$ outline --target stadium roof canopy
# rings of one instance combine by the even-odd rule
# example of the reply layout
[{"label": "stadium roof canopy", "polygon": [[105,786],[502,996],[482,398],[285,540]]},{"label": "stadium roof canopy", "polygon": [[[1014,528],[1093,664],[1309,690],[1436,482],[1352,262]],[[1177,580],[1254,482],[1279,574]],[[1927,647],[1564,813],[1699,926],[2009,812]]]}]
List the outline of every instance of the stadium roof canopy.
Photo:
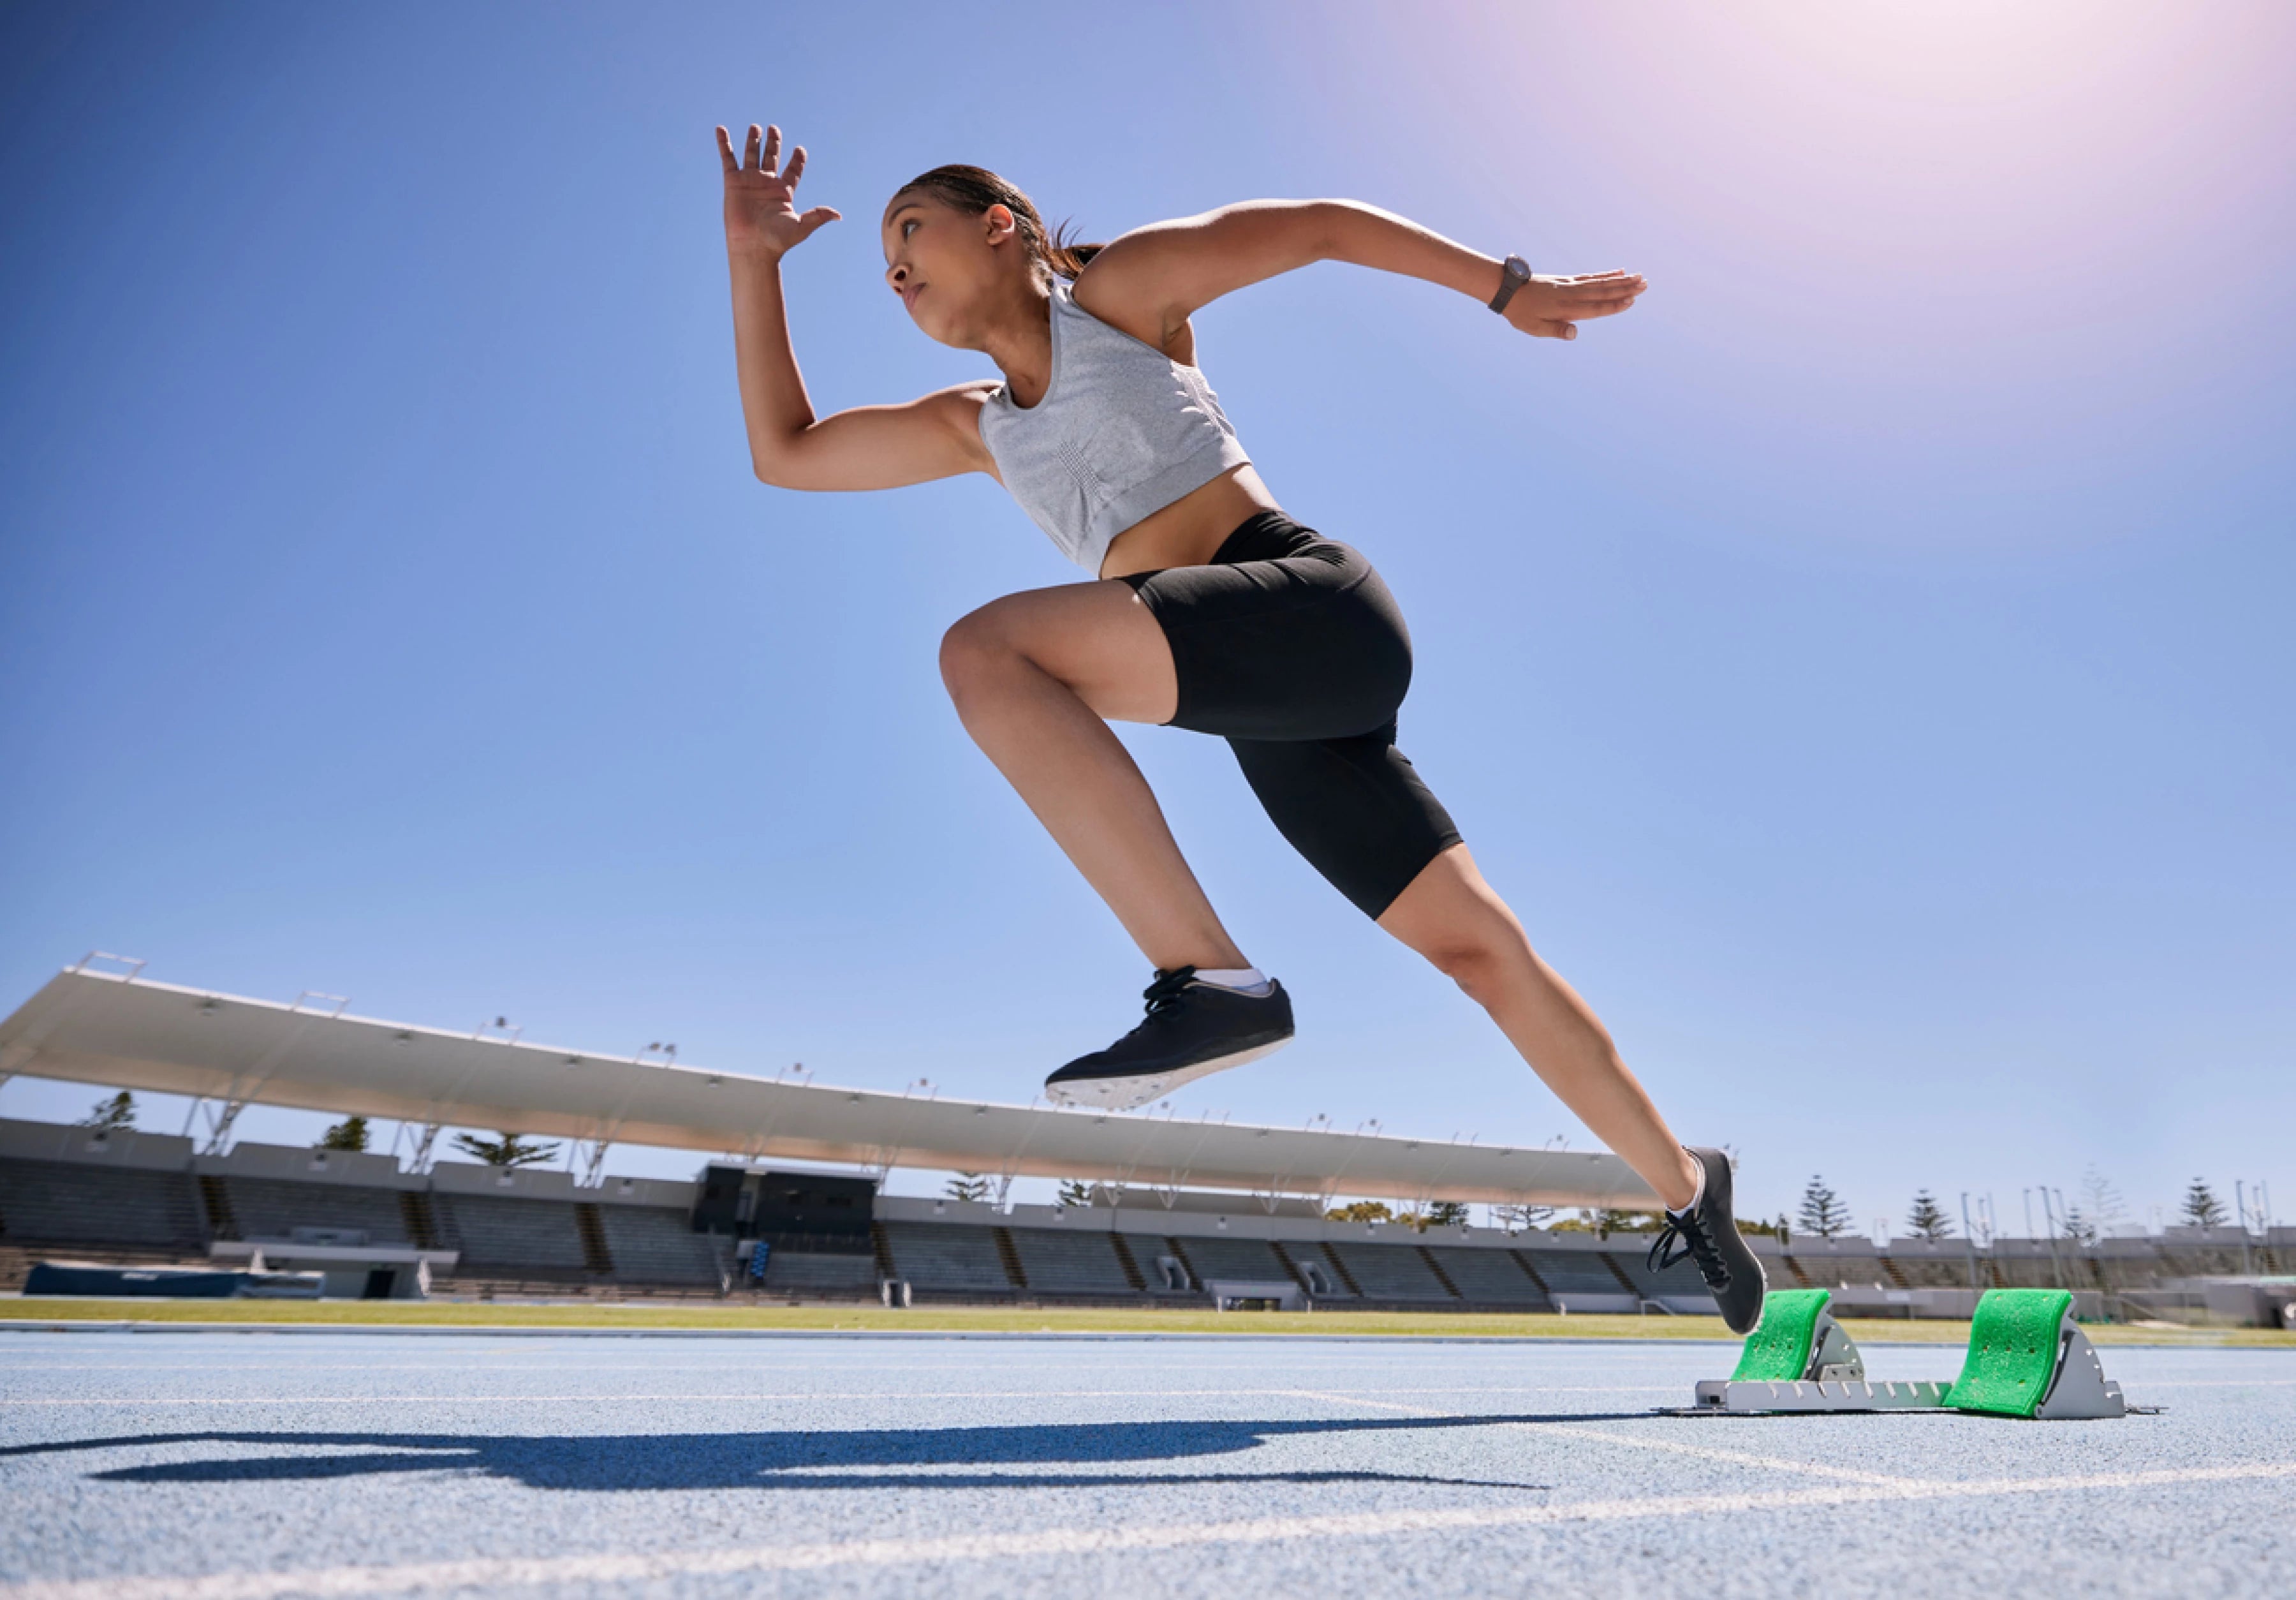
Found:
[{"label": "stadium roof canopy", "polygon": [[0,1025],[0,1080],[20,1073],[217,1101],[218,1142],[242,1105],[256,1104],[440,1126],[504,1129],[587,1142],[595,1160],[613,1142],[726,1152],[748,1160],[852,1163],[882,1172],[898,1166],[1265,1194],[1652,1209],[1657,1198],[1617,1156],[1261,1127],[1170,1116],[976,1103],[757,1078],[502,1038],[422,1028],[352,1015],[337,997],[305,995],[290,1005],[165,984],[82,964],[61,972]]}]

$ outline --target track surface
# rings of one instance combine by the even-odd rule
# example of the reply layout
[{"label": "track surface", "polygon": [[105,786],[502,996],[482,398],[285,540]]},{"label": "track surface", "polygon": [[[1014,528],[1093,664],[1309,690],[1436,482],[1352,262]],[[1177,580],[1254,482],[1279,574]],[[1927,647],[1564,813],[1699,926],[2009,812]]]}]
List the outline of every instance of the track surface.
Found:
[{"label": "track surface", "polygon": [[[1267,1340],[591,1339],[0,1333],[0,1600],[260,1600],[298,1595],[1484,1595],[1947,1596],[2013,1586],[2025,1593],[2193,1596],[2284,1593],[2296,1535],[2296,1351],[2112,1349],[2107,1372],[2167,1415],[2054,1426],[1954,1416],[1689,1419],[1651,1415],[1734,1359],[1724,1345]],[[1874,1377],[1950,1376],[1954,1351],[1869,1347]]]}]

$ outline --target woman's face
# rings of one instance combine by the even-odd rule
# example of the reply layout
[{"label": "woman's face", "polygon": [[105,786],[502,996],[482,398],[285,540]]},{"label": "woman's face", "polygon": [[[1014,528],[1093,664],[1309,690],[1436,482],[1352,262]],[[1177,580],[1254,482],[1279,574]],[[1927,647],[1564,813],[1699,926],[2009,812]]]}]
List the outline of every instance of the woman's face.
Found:
[{"label": "woman's face", "polygon": [[962,212],[928,192],[913,190],[898,193],[889,205],[882,231],[888,281],[917,325],[936,341],[956,348],[980,349],[979,334],[988,311],[1009,289],[1012,277],[1027,270],[1025,246],[1010,210],[1000,203],[978,215]]}]

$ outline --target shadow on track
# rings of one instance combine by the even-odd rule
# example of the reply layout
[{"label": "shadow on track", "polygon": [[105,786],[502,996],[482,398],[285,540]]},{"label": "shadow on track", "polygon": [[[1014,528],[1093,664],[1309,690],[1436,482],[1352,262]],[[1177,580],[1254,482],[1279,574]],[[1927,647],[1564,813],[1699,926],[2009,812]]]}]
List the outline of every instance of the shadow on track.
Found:
[{"label": "shadow on track", "polygon": [[1240,1481],[1415,1483],[1523,1489],[1546,1486],[1369,1471],[1157,1474],[1144,1473],[930,1472],[918,1469],[1171,1464],[1250,1451],[1280,1437],[1420,1431],[1552,1422],[1648,1421],[1647,1414],[1131,1423],[764,1432],[567,1435],[212,1431],[139,1434],[0,1448],[0,1457],[222,1443],[301,1451],[353,1451],[152,1463],[91,1473],[98,1481],[147,1483],[261,1482],[336,1479],[410,1472],[480,1472],[537,1488],[568,1489],[835,1489],[1126,1486]]}]

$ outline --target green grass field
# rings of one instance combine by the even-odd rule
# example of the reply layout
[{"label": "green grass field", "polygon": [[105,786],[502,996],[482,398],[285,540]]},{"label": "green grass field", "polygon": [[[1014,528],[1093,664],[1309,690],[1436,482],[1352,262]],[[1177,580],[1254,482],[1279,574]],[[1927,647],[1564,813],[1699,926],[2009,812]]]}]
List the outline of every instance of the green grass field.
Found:
[{"label": "green grass field", "polygon": [[[391,1327],[742,1331],[762,1330],[972,1333],[1050,1333],[1080,1334],[1189,1333],[1542,1339],[1731,1340],[1718,1317],[1359,1312],[1280,1313],[1143,1309],[925,1307],[897,1311],[873,1308],[723,1306],[687,1303],[217,1301],[0,1297],[0,1325],[18,1327],[72,1324]],[[2296,1347],[2296,1333],[2260,1329],[2173,1329],[2097,1325],[2089,1330],[2098,1344]],[[1858,1342],[1964,1345],[1969,1325],[1964,1322],[1844,1319]]]}]

